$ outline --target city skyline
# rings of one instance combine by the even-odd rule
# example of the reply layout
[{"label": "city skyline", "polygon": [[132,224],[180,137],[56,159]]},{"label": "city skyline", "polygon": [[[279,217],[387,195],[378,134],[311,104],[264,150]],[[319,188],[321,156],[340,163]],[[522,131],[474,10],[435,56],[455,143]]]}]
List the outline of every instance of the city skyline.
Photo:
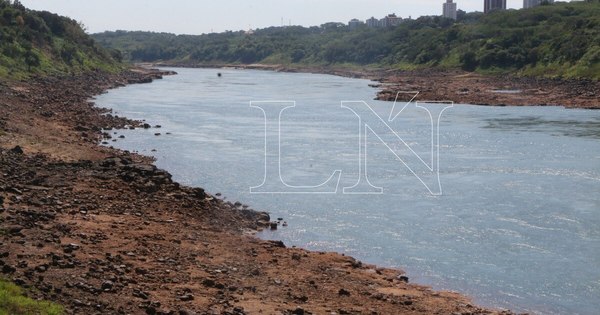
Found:
[{"label": "city skyline", "polygon": [[[77,1],[73,0],[20,0],[24,5],[34,10],[45,10],[64,15],[81,22],[86,26],[89,33],[118,30],[166,32],[178,34],[199,34],[231,30],[235,31],[262,28],[272,26],[289,25],[316,26],[329,22],[337,22],[346,23],[354,18],[365,20],[372,16],[381,18],[393,13],[402,18],[415,18],[425,15],[440,15],[441,0],[394,1],[386,0],[359,1],[355,0],[289,0],[284,2],[277,0],[259,0],[250,2],[241,0],[233,0],[216,2],[210,1],[176,0],[168,2],[155,0],[132,0],[128,1],[110,0]],[[463,0],[458,2],[458,9],[466,11],[483,11],[482,0]],[[522,0],[508,0],[508,7],[518,9],[522,7]]]}]

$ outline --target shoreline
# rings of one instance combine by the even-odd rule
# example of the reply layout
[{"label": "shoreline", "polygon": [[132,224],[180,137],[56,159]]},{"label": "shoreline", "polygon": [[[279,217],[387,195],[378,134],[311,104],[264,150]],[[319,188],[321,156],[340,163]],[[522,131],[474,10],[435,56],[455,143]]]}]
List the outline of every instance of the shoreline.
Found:
[{"label": "shoreline", "polygon": [[[327,74],[351,78],[369,79],[379,83],[371,86],[378,89],[375,99],[385,101],[396,101],[397,91],[421,91],[416,101],[452,101],[456,104],[465,104],[485,106],[561,106],[567,108],[594,109],[600,109],[600,82],[586,79],[566,79],[519,77],[508,75],[485,75],[459,70],[435,70],[431,69],[413,70],[353,69],[318,66],[290,66],[263,64],[183,64],[151,63],[139,65],[150,65],[154,67],[193,68],[230,68],[299,73]],[[409,101],[412,96],[406,95],[404,99],[400,95],[398,101]]]},{"label": "shoreline", "polygon": [[32,297],[55,301],[66,307],[67,313],[226,314],[376,314],[429,314],[434,313],[513,314],[507,311],[485,309],[472,305],[468,298],[454,292],[434,291],[427,287],[410,283],[403,271],[364,264],[342,254],[309,251],[297,248],[286,248],[282,242],[262,240],[246,232],[268,226],[270,219],[268,214],[247,209],[242,204],[225,202],[199,188],[186,187],[172,181],[170,173],[156,168],[149,157],[100,146],[99,140],[117,137],[121,128],[144,128],[145,122],[114,116],[108,110],[95,107],[88,99],[109,89],[136,83],[148,83],[170,73],[159,71],[138,69],[117,75],[95,73],[57,78],[35,78],[28,82],[1,82],[0,131],[0,202],[0,264],[3,276],[26,288]]}]

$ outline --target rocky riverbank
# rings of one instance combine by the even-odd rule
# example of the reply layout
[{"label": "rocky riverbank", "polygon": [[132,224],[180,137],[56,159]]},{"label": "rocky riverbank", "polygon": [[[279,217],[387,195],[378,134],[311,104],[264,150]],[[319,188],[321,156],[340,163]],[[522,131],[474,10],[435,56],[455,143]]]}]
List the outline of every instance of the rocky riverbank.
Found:
[{"label": "rocky riverbank", "polygon": [[251,210],[242,204],[226,202],[200,188],[186,187],[172,181],[170,174],[153,166],[150,158],[126,152],[98,146],[98,142],[122,128],[143,128],[146,123],[112,115],[109,110],[94,107],[89,98],[111,88],[137,83],[146,83],[170,73],[137,69],[119,74],[92,73],[56,78],[34,78],[26,82],[0,82],[0,266],[1,276],[25,287],[32,297],[55,301],[65,306],[68,314],[484,314],[511,313],[485,309],[472,305],[469,299],[456,293],[435,291],[412,283],[402,271],[375,267],[336,253],[311,252],[296,248],[287,248],[283,243],[261,240],[251,235],[251,231],[267,226],[270,220],[268,214]]},{"label": "rocky riverbank", "polygon": [[600,109],[600,81],[594,81],[586,79],[569,79],[520,77],[508,75],[486,75],[456,70],[442,70],[424,69],[411,71],[376,69],[351,69],[331,67],[295,67],[276,65],[253,64],[249,65],[234,65],[220,64],[206,65],[184,64],[157,64],[161,66],[207,67],[230,67],[248,69],[293,72],[322,73],[354,78],[360,78],[373,80],[380,83],[371,85],[379,89],[375,99],[386,101],[395,101],[397,96],[399,101],[409,101],[414,94],[398,94],[399,91],[420,91],[416,101],[452,101],[457,104],[467,104],[497,106],[562,106],[570,108]]}]

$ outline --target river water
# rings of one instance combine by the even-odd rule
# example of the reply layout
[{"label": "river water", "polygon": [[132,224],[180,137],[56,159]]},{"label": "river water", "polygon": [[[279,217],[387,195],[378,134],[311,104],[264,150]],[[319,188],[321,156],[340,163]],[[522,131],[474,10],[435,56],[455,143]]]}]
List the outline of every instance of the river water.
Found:
[{"label": "river water", "polygon": [[[125,138],[109,144],[115,147],[155,156],[159,167],[168,170],[180,183],[203,187],[213,194],[219,192],[229,200],[243,202],[255,209],[270,211],[272,218],[283,217],[289,226],[259,234],[262,238],[283,240],[288,246],[295,245],[314,250],[344,252],[368,263],[404,269],[412,281],[466,294],[482,305],[543,314],[595,314],[600,308],[600,111],[566,109],[558,107],[488,107],[458,104],[444,111],[436,129],[440,104],[421,105],[431,109],[433,121],[424,109],[410,104],[392,121],[388,120],[393,103],[372,100],[376,91],[368,86],[370,81],[315,74],[301,74],[229,69],[175,69],[180,75],[166,77],[151,84],[127,86],[97,97],[97,106],[113,108],[116,114],[161,125],[161,129],[116,131]],[[381,187],[381,194],[347,194],[343,188],[353,186],[364,172],[364,155],[367,162],[369,188]],[[365,101],[372,110],[372,115],[359,117],[348,108],[343,108],[340,101]],[[269,169],[267,182],[279,178],[270,170],[277,169],[280,158],[282,185],[273,185],[261,190],[275,193],[255,193],[265,178],[265,168]],[[283,101],[295,101],[295,105],[280,112],[272,112]],[[417,161],[431,166],[432,157],[439,160],[439,166],[429,173]],[[439,135],[439,154],[432,153],[432,134]],[[432,195],[428,188],[438,188],[435,169],[439,171],[440,195]],[[326,181],[337,170],[332,185],[310,188]],[[399,137],[395,138],[383,132],[388,125]],[[280,133],[280,151],[276,145],[278,129]],[[360,142],[367,141],[365,156]],[[405,104],[398,104],[394,116]]]}]

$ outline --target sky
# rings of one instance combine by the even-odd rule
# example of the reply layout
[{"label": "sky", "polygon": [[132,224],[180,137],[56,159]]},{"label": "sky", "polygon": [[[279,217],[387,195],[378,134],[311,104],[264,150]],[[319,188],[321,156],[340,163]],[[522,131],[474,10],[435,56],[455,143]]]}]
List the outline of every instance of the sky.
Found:
[{"label": "sky", "polygon": [[[443,0],[214,0],[210,1],[202,0],[77,0],[20,0],[26,7],[37,10],[45,10],[64,15],[83,23],[89,33],[119,30],[136,30],[162,32],[181,34],[199,34],[231,30],[235,31],[277,26],[290,24],[307,26],[320,25],[326,22],[346,22],[353,18],[364,20],[373,16],[379,18],[392,13],[404,18],[426,15],[441,15]],[[459,9],[466,11],[483,11],[483,0],[455,0]],[[522,0],[507,0],[509,8],[522,8]]]}]

